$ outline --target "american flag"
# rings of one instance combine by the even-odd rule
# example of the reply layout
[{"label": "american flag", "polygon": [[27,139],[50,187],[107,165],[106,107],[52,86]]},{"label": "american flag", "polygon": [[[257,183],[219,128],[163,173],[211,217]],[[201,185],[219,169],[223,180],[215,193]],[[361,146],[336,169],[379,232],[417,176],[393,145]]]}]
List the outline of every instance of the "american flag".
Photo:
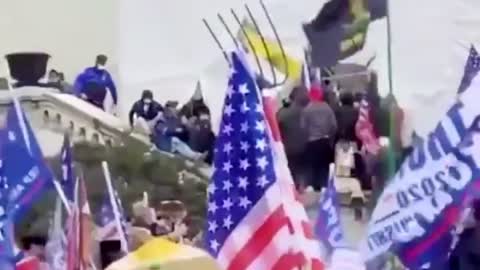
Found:
[{"label": "american flag", "polygon": [[114,191],[114,196],[120,213],[116,213],[119,215],[121,227],[120,230],[118,228],[114,208],[110,200],[109,196],[106,196],[102,204],[101,210],[97,218],[97,225],[96,236],[98,241],[113,240],[120,240],[122,243],[122,248],[124,252],[128,252],[126,240],[127,239],[126,232],[126,221],[124,217],[124,214],[118,194]]},{"label": "american flag", "polygon": [[355,128],[356,135],[361,141],[365,150],[370,154],[377,155],[381,148],[379,141],[374,131],[373,124],[370,118],[370,114],[369,105],[367,101],[363,99],[360,104],[358,120],[357,120]]},{"label": "american flag", "polygon": [[[295,227],[289,216],[290,210],[284,205],[285,201],[283,183],[277,176],[277,168],[269,132],[270,128],[264,113],[262,102],[257,92],[257,86],[241,55],[232,52],[232,70],[228,85],[228,91],[224,107],[222,121],[215,151],[214,172],[211,182],[208,187],[208,211],[207,215],[208,225],[206,236],[206,248],[215,257],[222,268],[230,270],[243,269],[293,269],[307,263],[295,243]],[[324,264],[318,263],[319,267],[313,269],[322,269]]]},{"label": "american flag", "polygon": [[470,49],[469,55],[466,63],[463,76],[458,90],[458,94],[462,93],[469,87],[472,82],[473,78],[475,78],[479,72],[480,70],[480,57],[476,48],[472,45]]}]

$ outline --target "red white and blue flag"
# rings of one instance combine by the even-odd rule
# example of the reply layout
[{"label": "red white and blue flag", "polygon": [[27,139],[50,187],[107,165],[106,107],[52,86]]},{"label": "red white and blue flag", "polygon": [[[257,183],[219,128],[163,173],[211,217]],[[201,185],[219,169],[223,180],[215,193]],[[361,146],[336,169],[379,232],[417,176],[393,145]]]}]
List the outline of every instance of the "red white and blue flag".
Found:
[{"label": "red white and blue flag", "polygon": [[208,188],[208,205],[206,239],[206,247],[210,254],[215,257],[222,269],[231,270],[241,269],[270,270],[289,270],[308,265],[317,270],[323,269],[323,264],[319,257],[320,251],[307,254],[301,246],[301,239],[310,238],[313,234],[306,236],[304,227],[308,224],[308,218],[301,222],[302,218],[293,210],[300,206],[307,217],[305,211],[299,202],[293,205],[286,205],[286,202],[295,202],[295,193],[290,174],[282,175],[278,172],[285,172],[286,164],[278,164],[278,159],[287,160],[275,148],[280,144],[278,128],[271,129],[269,115],[265,113],[256,83],[242,56],[232,52],[232,71],[229,81],[220,130],[215,149],[214,172]]},{"label": "red white and blue flag", "polygon": [[[96,233],[96,237],[98,241],[114,240],[119,240],[125,243],[127,238],[126,229],[126,221],[124,215],[123,210],[118,194],[114,191],[114,197],[117,204],[118,209],[118,213],[116,213],[109,196],[105,197],[101,207],[101,210],[98,216],[96,221],[97,225]],[[126,243],[122,244],[122,248],[125,253],[129,252]],[[120,220],[120,229],[117,222],[117,221],[117,215]]]},{"label": "red white and blue flag", "polygon": [[381,148],[379,140],[374,131],[374,127],[370,117],[370,111],[368,102],[364,98],[360,104],[358,119],[355,126],[356,137],[360,139],[364,148],[368,153],[373,155],[377,155]]}]

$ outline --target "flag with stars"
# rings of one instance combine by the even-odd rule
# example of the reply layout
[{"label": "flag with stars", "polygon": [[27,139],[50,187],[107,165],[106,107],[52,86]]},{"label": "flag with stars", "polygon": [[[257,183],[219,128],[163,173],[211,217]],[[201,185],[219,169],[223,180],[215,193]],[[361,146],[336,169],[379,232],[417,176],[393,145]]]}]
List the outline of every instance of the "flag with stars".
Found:
[{"label": "flag with stars", "polygon": [[74,199],[75,180],[72,156],[72,151],[69,136],[65,133],[63,145],[61,151],[61,157],[62,179],[62,184],[65,195],[67,199],[70,203],[73,203]]},{"label": "flag with stars", "polygon": [[282,140],[276,116],[277,109],[276,104],[277,92],[270,90],[262,90],[263,102],[263,107],[268,124],[267,128],[270,140],[270,146],[273,152],[275,172],[278,179],[278,184],[281,185],[283,205],[286,212],[289,217],[290,230],[293,235],[291,243],[292,247],[292,251],[289,255],[292,259],[292,261],[296,260],[300,265],[308,264],[310,270],[319,270],[324,269],[323,258],[323,252],[313,232],[313,228],[303,204],[296,190],[292,175],[289,169],[286,154]]},{"label": "flag with stars", "polygon": [[292,269],[302,266],[296,256],[292,256],[293,248],[292,244],[293,232],[291,221],[283,204],[281,184],[277,178],[274,161],[274,155],[271,149],[267,123],[262,104],[255,81],[242,55],[234,52],[231,57],[233,65],[227,91],[220,130],[215,149],[214,170],[211,181],[208,187],[208,205],[206,239],[206,247],[209,252],[217,261],[222,269],[253,269],[257,270],[278,269]]},{"label": "flag with stars", "polygon": [[458,94],[462,93],[469,87],[472,82],[473,78],[475,78],[478,74],[480,70],[480,57],[476,48],[472,45],[470,49],[469,54],[467,61],[465,65],[464,73],[458,90]]},{"label": "flag with stars", "polygon": [[364,150],[370,154],[377,155],[381,149],[380,143],[374,131],[374,127],[370,117],[370,107],[366,99],[363,99],[360,104],[359,113],[357,121],[355,125],[355,131],[356,135],[361,141],[363,145]]},{"label": "flag with stars", "polygon": [[[123,211],[120,200],[117,193],[115,191],[115,199],[120,213],[115,213],[115,210],[108,195],[106,196],[103,201],[100,212],[96,218],[96,222],[98,226],[96,230],[96,236],[98,241],[113,240],[120,240],[122,243],[122,251],[126,253],[128,252],[126,230],[126,221],[124,217]],[[120,230],[117,224],[116,215],[119,215],[120,221]]]}]

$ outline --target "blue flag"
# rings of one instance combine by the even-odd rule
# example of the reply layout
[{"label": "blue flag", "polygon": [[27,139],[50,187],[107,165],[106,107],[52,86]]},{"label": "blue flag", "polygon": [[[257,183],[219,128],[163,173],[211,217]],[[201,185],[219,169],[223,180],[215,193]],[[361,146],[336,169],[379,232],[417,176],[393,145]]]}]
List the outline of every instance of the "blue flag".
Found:
[{"label": "blue flag", "polygon": [[454,241],[452,233],[460,219],[464,204],[469,198],[480,180],[480,131],[479,123],[480,111],[476,102],[480,97],[480,90],[472,84],[459,97],[457,101],[449,110],[447,114],[432,132],[415,143],[413,151],[404,162],[395,176],[380,197],[371,219],[364,244],[363,252],[367,261],[374,261],[388,252],[396,254],[409,269],[433,269],[446,262]]},{"label": "blue flag", "polygon": [[68,202],[73,203],[74,199],[75,181],[72,154],[71,144],[68,135],[65,134],[64,139],[63,145],[61,151],[61,156],[62,178],[62,184],[65,195]]},{"label": "blue flag", "polygon": [[459,94],[463,93],[471,84],[473,79],[477,76],[480,71],[480,56],[478,52],[474,46],[472,45],[470,49],[469,54],[467,61],[465,65],[464,72],[458,91]]},{"label": "blue flag", "polygon": [[0,156],[2,163],[1,175],[5,186],[2,198],[6,213],[14,218],[14,223],[27,210],[31,208],[34,202],[50,185],[53,178],[51,172],[43,158],[42,152],[31,128],[24,114],[19,117],[14,106],[11,106],[7,113],[7,123],[1,139],[2,145]]},{"label": "blue flag", "polygon": [[335,250],[333,249],[346,247],[346,241],[341,223],[338,209],[339,205],[336,190],[334,184],[334,166],[331,166],[330,178],[326,189],[323,193],[320,199],[319,211],[315,228],[315,231],[321,242],[326,248],[329,254]]}]

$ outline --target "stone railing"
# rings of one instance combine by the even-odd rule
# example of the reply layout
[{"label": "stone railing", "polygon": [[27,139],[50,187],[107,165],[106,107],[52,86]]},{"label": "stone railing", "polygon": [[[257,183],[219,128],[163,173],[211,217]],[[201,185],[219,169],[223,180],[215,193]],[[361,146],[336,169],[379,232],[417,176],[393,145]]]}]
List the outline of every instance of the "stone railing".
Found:
[{"label": "stone railing", "polygon": [[[37,128],[44,128],[60,134],[69,133],[74,141],[88,141],[94,143],[109,145],[117,145],[121,143],[122,136],[127,133],[129,128],[127,124],[122,122],[119,118],[107,113],[88,103],[71,95],[58,93],[57,91],[48,88],[32,87],[26,87],[15,90],[18,98],[32,125]],[[11,94],[3,89],[0,93],[0,115],[4,115],[8,105],[12,103]],[[131,137],[144,142],[148,144],[148,138],[136,134]]]}]

